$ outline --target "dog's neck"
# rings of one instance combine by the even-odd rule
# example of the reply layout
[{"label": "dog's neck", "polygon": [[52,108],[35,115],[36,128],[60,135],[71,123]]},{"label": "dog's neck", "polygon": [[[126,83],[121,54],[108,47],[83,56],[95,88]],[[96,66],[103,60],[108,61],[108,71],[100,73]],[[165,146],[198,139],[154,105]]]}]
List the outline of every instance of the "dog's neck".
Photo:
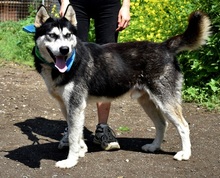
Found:
[{"label": "dog's neck", "polygon": [[37,46],[35,46],[34,49],[35,54],[39,60],[40,59],[44,64],[46,64],[51,67],[54,68],[55,68],[55,66],[53,62],[50,63],[45,60],[41,55]]},{"label": "dog's neck", "polygon": [[[37,46],[35,46],[35,50],[34,48],[35,54],[39,60],[40,59],[44,64],[46,64],[52,68],[57,69],[52,61],[51,63],[50,63],[44,59],[41,55]],[[67,68],[66,72],[70,71],[71,68],[75,59],[75,56],[76,50],[74,49],[71,56],[70,55],[70,59],[69,57],[66,62]]]}]

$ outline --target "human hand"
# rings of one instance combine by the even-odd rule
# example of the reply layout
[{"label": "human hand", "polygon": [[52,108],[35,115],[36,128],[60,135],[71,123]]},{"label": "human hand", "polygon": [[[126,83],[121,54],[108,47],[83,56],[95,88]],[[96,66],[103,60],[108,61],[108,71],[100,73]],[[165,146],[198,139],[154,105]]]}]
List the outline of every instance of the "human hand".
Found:
[{"label": "human hand", "polygon": [[59,13],[61,17],[64,16],[66,10],[68,5],[70,4],[69,0],[61,0],[61,4]]},{"label": "human hand", "polygon": [[120,31],[124,30],[128,25],[129,27],[130,17],[130,7],[128,6],[122,6],[119,12],[118,17],[118,29],[117,27],[116,31]]}]

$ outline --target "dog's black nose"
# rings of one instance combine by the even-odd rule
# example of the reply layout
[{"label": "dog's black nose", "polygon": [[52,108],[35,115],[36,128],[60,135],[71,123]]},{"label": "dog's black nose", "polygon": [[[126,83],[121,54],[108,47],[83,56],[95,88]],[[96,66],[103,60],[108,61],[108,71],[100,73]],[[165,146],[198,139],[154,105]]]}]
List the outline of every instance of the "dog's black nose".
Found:
[{"label": "dog's black nose", "polygon": [[63,55],[67,55],[69,51],[69,47],[67,46],[61,46],[63,47],[59,47],[61,48],[59,49],[61,54]]}]

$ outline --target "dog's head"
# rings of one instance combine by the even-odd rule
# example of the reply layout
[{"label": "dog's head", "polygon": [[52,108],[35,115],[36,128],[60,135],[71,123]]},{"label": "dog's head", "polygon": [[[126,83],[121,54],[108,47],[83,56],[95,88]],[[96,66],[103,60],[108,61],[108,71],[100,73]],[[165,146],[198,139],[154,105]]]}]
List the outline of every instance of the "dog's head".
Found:
[{"label": "dog's head", "polygon": [[66,63],[68,59],[72,56],[75,51],[75,47],[77,42],[76,39],[76,26],[77,24],[75,12],[72,6],[70,5],[69,5],[66,10],[65,15],[61,18],[54,18],[50,17],[45,7],[41,6],[38,10],[35,20],[35,24],[34,24],[36,28],[35,39],[36,46],[35,49],[39,50],[39,53],[42,58],[48,63],[54,63],[54,65],[59,71],[63,73],[67,70],[67,65]]}]

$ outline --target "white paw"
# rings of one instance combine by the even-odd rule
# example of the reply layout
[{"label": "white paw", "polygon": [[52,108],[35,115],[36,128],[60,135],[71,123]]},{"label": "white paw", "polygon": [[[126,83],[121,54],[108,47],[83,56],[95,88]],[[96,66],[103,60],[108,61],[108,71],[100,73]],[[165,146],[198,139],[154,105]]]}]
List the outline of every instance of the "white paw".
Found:
[{"label": "white paw", "polygon": [[78,161],[73,159],[67,159],[65,160],[64,160],[56,162],[55,166],[59,168],[70,168],[76,165]]},{"label": "white paw", "polygon": [[79,153],[79,157],[84,157],[86,152],[88,152],[88,150],[87,146],[82,138],[80,141],[80,148]]},{"label": "white paw", "polygon": [[146,152],[153,152],[157,150],[159,150],[158,146],[157,146],[153,144],[147,144],[143,146],[142,145],[142,150]]},{"label": "white paw", "polygon": [[87,146],[82,148],[81,148],[79,152],[79,157],[84,157],[86,152],[88,152]]},{"label": "white paw", "polygon": [[186,152],[183,151],[180,151],[178,152],[177,152],[173,158],[176,160],[180,161],[183,160],[189,160],[189,159],[191,155],[191,153],[189,152],[184,151]]}]

